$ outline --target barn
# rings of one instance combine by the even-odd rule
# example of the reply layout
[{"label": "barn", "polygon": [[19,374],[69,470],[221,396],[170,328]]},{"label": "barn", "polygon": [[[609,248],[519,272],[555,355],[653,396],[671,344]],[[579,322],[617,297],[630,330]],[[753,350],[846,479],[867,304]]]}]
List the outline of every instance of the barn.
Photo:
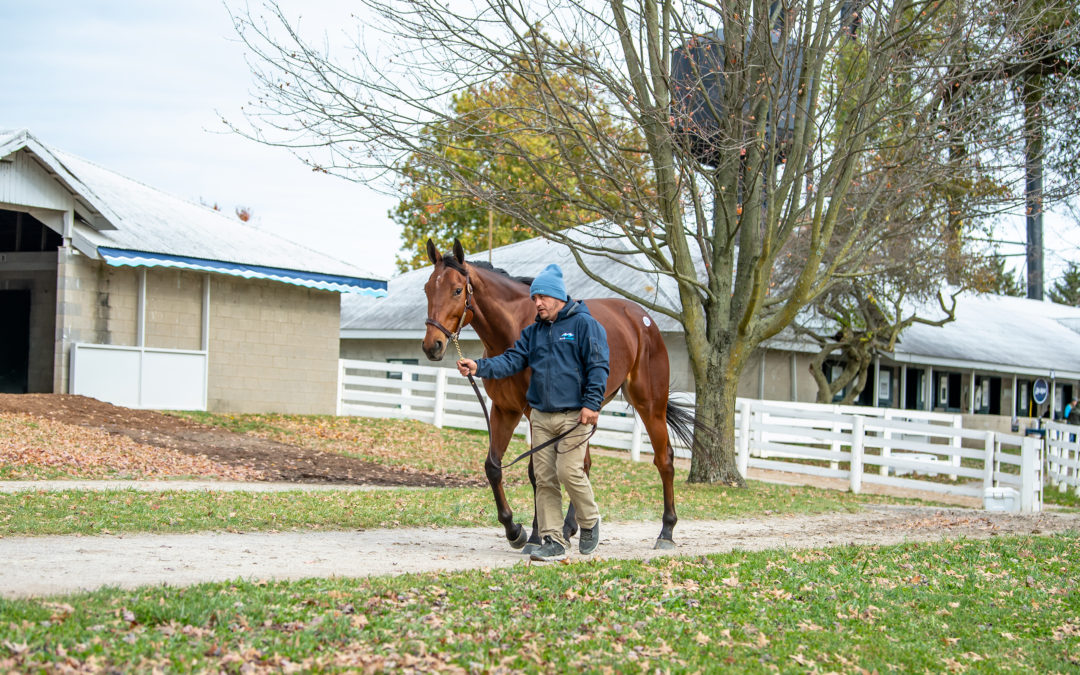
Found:
[{"label": "barn", "polygon": [[335,410],[341,295],[385,296],[387,281],[350,264],[289,241],[207,207],[172,196],[43,143],[26,130],[0,131],[0,340],[0,392],[79,393],[129,407],[244,412],[331,413]]}]

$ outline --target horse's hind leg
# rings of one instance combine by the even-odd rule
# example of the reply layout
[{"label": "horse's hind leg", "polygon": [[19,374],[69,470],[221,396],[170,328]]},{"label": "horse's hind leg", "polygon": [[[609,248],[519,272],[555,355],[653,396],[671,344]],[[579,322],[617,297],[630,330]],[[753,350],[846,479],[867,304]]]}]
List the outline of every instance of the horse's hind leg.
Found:
[{"label": "horse's hind leg", "polygon": [[651,396],[642,392],[643,384],[639,381],[631,381],[623,391],[624,395],[640,416],[654,451],[654,462],[661,479],[663,494],[662,530],[653,548],[658,549],[674,549],[673,531],[677,521],[674,500],[674,454],[669,440],[667,418],[667,396],[653,391]]},{"label": "horse's hind leg", "polygon": [[530,455],[528,466],[528,477],[531,485],[534,498],[533,503],[533,515],[531,532],[528,538],[527,542],[521,552],[527,555],[540,546],[540,539],[538,525],[537,511],[535,498],[536,490],[536,480],[532,458]]},{"label": "horse's hind leg", "polygon": [[674,452],[669,440],[666,420],[666,416],[657,417],[653,415],[651,419],[645,421],[645,426],[654,450],[654,463],[660,476],[663,490],[663,499],[664,503],[661,532],[655,544],[654,549],[671,549],[675,547],[673,539],[673,530],[677,522],[674,500]]}]

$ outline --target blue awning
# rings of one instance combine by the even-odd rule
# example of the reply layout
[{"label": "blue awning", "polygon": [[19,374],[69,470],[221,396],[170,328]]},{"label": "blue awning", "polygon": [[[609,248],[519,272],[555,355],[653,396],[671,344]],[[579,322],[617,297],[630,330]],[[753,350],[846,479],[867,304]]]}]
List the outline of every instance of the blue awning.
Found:
[{"label": "blue awning", "polygon": [[306,287],[345,293],[355,293],[384,298],[387,293],[387,281],[332,275],[310,272],[164,254],[99,247],[98,252],[109,266],[166,267],[216,273],[251,279],[266,279]]}]

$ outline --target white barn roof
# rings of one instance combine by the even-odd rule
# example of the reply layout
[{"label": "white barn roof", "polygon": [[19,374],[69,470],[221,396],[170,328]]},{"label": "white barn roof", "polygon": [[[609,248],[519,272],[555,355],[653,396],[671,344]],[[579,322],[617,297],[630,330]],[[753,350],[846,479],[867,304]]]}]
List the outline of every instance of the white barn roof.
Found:
[{"label": "white barn roof", "polygon": [[77,217],[72,230],[73,244],[84,254],[112,265],[176,267],[251,278],[262,278],[327,290],[378,296],[385,295],[385,278],[222,214],[210,208],[181,199],[115,173],[93,163],[45,145],[27,131],[0,131],[0,158],[8,158],[24,150],[73,195]]},{"label": "white barn roof", "polygon": [[[374,303],[363,298],[343,298],[341,320],[342,338],[414,338],[424,335],[427,310],[424,286],[432,271],[431,265],[402,274],[389,281],[388,296]],[[578,265],[568,247],[540,238],[535,238],[491,250],[491,264],[514,276],[531,277],[540,273],[547,264],[558,263],[562,269],[568,294],[575,299],[613,297],[617,295],[589,277]],[[603,270],[602,276],[628,292],[655,300],[663,305],[674,308],[678,305],[677,295],[672,294],[670,277],[641,272],[599,256],[584,256],[591,270]],[[669,316],[652,313],[652,317],[664,332],[681,332],[681,325]],[[488,262],[488,251],[472,254],[466,251],[466,261]],[[462,336],[475,339],[472,329],[467,327]]]},{"label": "white barn roof", "polygon": [[903,331],[894,356],[895,361],[981,370],[997,370],[1034,376],[1047,376],[1053,369],[1057,378],[1080,379],[1080,308],[1023,298],[965,293],[958,297],[955,320],[940,327],[916,324]]}]

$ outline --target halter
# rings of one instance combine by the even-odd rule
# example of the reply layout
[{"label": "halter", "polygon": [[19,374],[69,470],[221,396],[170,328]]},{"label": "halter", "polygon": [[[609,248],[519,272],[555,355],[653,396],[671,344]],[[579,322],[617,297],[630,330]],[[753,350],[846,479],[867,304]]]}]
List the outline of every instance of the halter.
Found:
[{"label": "halter", "polygon": [[426,318],[425,324],[433,326],[442,332],[448,338],[453,342],[460,358],[464,358],[459,343],[459,335],[465,324],[465,317],[468,312],[475,312],[471,302],[473,294],[473,290],[468,270],[466,268],[465,273],[465,304],[462,312],[459,318],[457,329],[452,332],[436,320],[430,317]]}]

